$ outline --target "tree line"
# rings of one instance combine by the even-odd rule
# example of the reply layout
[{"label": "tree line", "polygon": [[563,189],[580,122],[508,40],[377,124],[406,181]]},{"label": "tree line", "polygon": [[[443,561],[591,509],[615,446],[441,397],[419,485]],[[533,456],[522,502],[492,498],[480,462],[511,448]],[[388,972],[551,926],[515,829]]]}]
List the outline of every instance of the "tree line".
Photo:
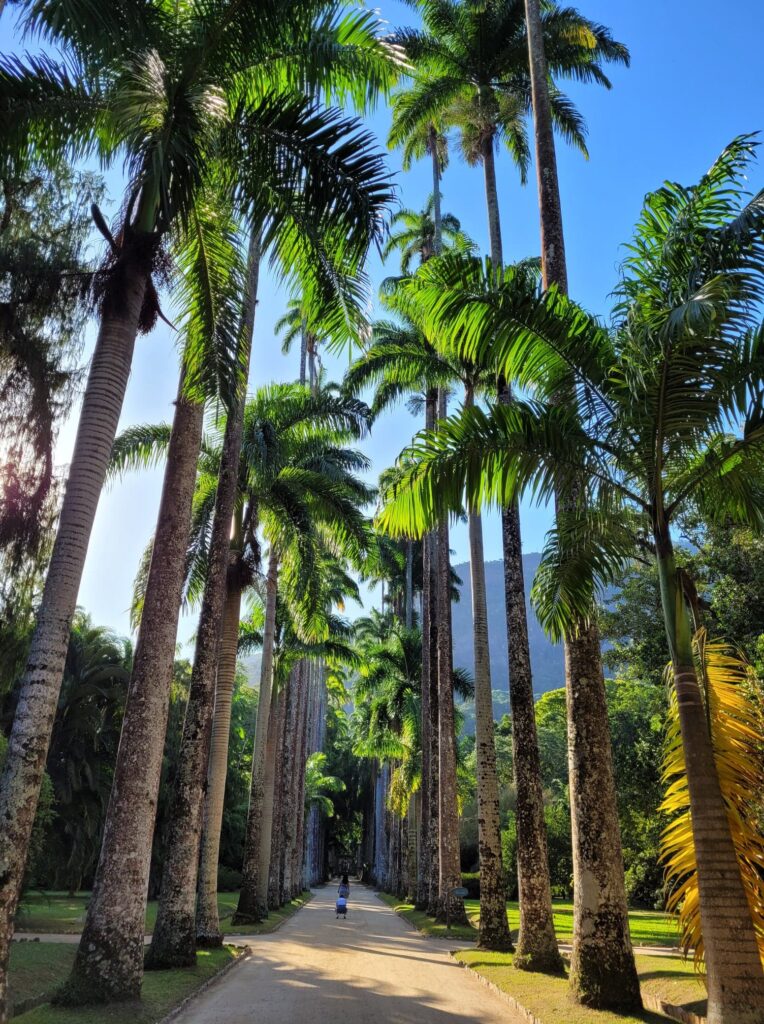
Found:
[{"label": "tree line", "polygon": [[[419,27],[389,32],[364,8],[315,0],[211,0],[181,8],[155,0],[74,9],[68,0],[13,4],[47,50],[0,64],[0,130],[5,210],[0,236],[11,291],[3,334],[4,375],[24,381],[3,508],[13,603],[24,586],[31,641],[17,636],[15,706],[0,787],[0,1020],[4,1020],[8,950],[57,715],[82,573],[100,492],[109,476],[160,462],[166,466],[155,534],[139,569],[133,613],[137,631],[91,899],[72,974],[58,998],[68,1004],[136,997],[144,969],[143,933],[181,606],[198,607],[195,648],[167,813],[157,924],[144,963],[151,968],[193,963],[197,942],[221,942],[215,897],[236,656],[248,644],[263,650],[237,921],[259,918],[322,870],[319,800],[305,801],[329,723],[329,685],[343,693],[340,665],[356,675],[355,691],[368,696],[356,752],[370,758],[376,807],[391,810],[395,826],[374,842],[375,872],[397,889],[406,850],[416,858],[414,900],[430,913],[464,921],[459,830],[459,746],[451,631],[450,516],[465,513],[468,522],[474,641],[475,757],[482,947],[515,950],[515,968],[557,972],[563,967],[553,925],[546,814],[526,622],[519,499],[526,492],[555,504],[555,520],[534,585],[534,606],[549,635],[564,643],[574,930],[569,983],[575,1000],[595,1007],[639,1008],[641,999],[628,926],[626,887],[596,595],[631,565],[646,562],[656,570],[673,687],[665,778],[672,821],[665,852],[686,941],[706,963],[711,1024],[764,1020],[764,974],[759,947],[762,837],[753,800],[762,745],[742,659],[710,635],[697,583],[676,546],[676,534],[693,516],[700,538],[717,525],[761,526],[763,199],[743,184],[756,145],[750,136],[734,139],[696,186],[665,185],[648,196],[615,291],[612,323],[605,325],[569,298],[554,136],[586,152],[585,120],[560,88],[566,78],[611,87],[605,67],[630,61],[627,47],[576,10],[534,0],[419,0]],[[508,929],[480,511],[489,504],[502,511],[520,933],[514,945]],[[95,271],[83,259],[85,210],[73,204],[74,238],[61,251],[29,229],[29,208],[12,195],[91,158],[125,163],[125,192],[114,224],[107,224],[94,193],[91,214],[106,253]],[[116,432],[137,336],[153,328],[170,293],[182,352],[173,422]],[[300,381],[247,393],[261,269],[266,259],[294,295],[281,329],[301,346]],[[521,182],[536,162],[542,257],[504,266],[495,151],[504,142]],[[67,401],[67,370],[87,308],[99,321],[71,464],[60,499],[49,468],[56,418],[39,414]],[[423,412],[423,429],[381,481],[374,526],[364,512],[375,497],[357,444],[383,410],[408,394]],[[389,96],[392,113],[391,145],[432,165],[432,197],[424,211],[399,210],[387,235],[395,194],[383,154],[359,117]],[[440,201],[452,141],[483,174],[491,253],[482,258]],[[373,620],[351,631],[337,611],[358,593],[357,576],[385,580],[402,626],[382,633]],[[368,325],[367,252],[380,244],[401,252],[401,273],[381,287],[386,319]],[[341,385],[331,386],[320,368],[320,351],[350,344],[362,351]],[[52,355],[45,289],[64,307],[63,357]]]}]

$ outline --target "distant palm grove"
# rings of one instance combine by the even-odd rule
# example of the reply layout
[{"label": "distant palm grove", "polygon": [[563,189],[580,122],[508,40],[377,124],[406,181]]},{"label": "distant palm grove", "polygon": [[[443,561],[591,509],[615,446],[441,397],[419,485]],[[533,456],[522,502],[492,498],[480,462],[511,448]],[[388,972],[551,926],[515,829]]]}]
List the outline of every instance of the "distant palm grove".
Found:
[{"label": "distant palm grove", "polygon": [[[348,0],[0,0],[19,47],[0,56],[0,1021],[10,1020],[9,957],[30,893],[88,893],[79,946],[53,1002],[65,1008],[138,999],[147,971],[187,968],[228,933],[264,921],[310,888],[346,871],[449,927],[473,925],[479,949],[509,955],[513,970],[567,978],[568,1000],[593,1009],[640,1015],[644,1001],[629,925],[630,906],[670,913],[680,945],[703,977],[707,1024],[764,1024],[764,205],[755,134],[734,136],[695,183],[655,182],[614,273],[608,317],[594,317],[569,291],[556,147],[588,152],[586,118],[564,91],[569,81],[610,90],[612,69],[629,67],[630,50],[605,27],[555,0],[411,0],[410,27],[394,27],[368,6]],[[159,466],[164,475],[154,531],[135,570],[128,640],[77,601],[101,491]],[[178,357],[171,422],[120,424],[137,339],[155,330],[171,331]],[[299,361],[298,378],[252,387],[253,351],[267,279],[286,297],[271,345]],[[500,214],[513,190],[535,178],[541,238],[520,262],[507,262]],[[474,167],[474,201],[486,215],[487,253],[462,230],[464,196],[449,188],[450,160]],[[520,499],[533,499],[554,517],[532,579],[525,580]],[[392,408],[404,403],[417,419],[416,432],[372,466],[367,441]],[[539,625],[565,657],[558,690],[534,684],[530,640]],[[385,144],[432,178],[420,209],[388,166]],[[503,563],[486,578],[482,514],[500,516]],[[571,947],[559,946],[554,901],[573,900]],[[458,612],[470,665],[454,664],[453,602],[468,593]],[[449,530],[464,524],[470,561],[454,571]],[[390,110],[390,138],[379,140],[365,122],[380,105]],[[67,466],[57,452],[62,425],[76,416],[77,434]],[[143,943],[148,900],[157,902],[150,944]],[[507,658],[490,658],[489,623]],[[232,914],[221,919],[219,893],[232,893]],[[379,254],[390,276],[371,280]]]}]

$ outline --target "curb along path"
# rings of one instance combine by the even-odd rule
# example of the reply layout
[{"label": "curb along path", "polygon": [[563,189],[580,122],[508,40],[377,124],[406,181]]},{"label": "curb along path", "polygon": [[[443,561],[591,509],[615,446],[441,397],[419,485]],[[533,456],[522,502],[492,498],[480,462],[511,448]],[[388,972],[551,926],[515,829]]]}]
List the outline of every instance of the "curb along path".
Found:
[{"label": "curb along path", "polygon": [[459,967],[441,941],[423,938],[364,886],[352,886],[347,920],[336,920],[334,912],[335,890],[330,886],[316,892],[313,900],[287,921],[277,933],[251,937],[252,955],[173,1018],[179,1024],[281,1024],[287,1020],[302,1024],[444,1024],[525,1024],[525,1019]]}]

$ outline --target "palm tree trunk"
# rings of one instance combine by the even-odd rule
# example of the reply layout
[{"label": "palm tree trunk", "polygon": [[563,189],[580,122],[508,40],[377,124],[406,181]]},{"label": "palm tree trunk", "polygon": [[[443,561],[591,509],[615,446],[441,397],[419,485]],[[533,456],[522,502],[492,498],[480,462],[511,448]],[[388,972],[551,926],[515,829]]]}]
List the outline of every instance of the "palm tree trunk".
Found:
[{"label": "palm tree trunk", "polygon": [[261,821],[257,897],[258,914],[260,918],[267,918],[269,911],[269,889],[274,816],[274,807],[276,764],[276,756],[278,741],[280,695],[274,684],[271,693],[271,704],[266,745],[263,796],[263,809]]},{"label": "palm tree trunk", "polygon": [[173,788],[167,858],[164,865],[157,920],[146,962],[148,969],[159,969],[193,965],[196,959],[195,916],[200,844],[222,620],[231,551],[231,529],[239,481],[239,465],[243,431],[247,381],[254,326],[260,258],[260,238],[255,234],[250,243],[247,288],[241,334],[243,357],[242,379],[236,401],[227,419],[216,497],[205,586],[197,632],[194,662],[179,755],[179,766]]},{"label": "palm tree trunk", "polygon": [[139,990],[143,973],[143,942],[151,852],[169,706],[169,700],[196,471],[203,421],[203,407],[182,397],[182,380],[174,419],[141,622],[96,877],[81,940],[71,974],[58,1000],[69,1005],[133,997]]},{"label": "palm tree trunk", "polygon": [[413,629],[414,606],[413,583],[413,541],[409,540],[406,543],[406,563],[405,592],[405,624],[407,629]]},{"label": "palm tree trunk", "polygon": [[91,365],[56,536],[13,723],[0,788],[0,816],[4,824],[0,834],[0,1021],[7,1020],[7,967],[14,920],[59,694],[70,630],[94,519],[123,403],[146,286],[146,270],[135,260],[125,265],[123,302],[102,319]]},{"label": "palm tree trunk", "polygon": [[513,772],[516,792],[517,865],[519,895],[520,925],[514,962],[518,968],[558,974],[564,969],[554,929],[543,796],[525,601],[525,589],[521,547],[519,510],[516,505],[502,511],[505,595],[508,639],[509,686],[512,724]]},{"label": "palm tree trunk", "polygon": [[285,903],[293,898],[295,881],[292,868],[293,862],[293,855],[297,840],[298,814],[296,768],[298,761],[298,743],[300,735],[300,709],[302,697],[302,678],[304,663],[300,661],[293,670],[288,691],[283,773],[285,780],[284,835],[282,852],[281,883],[281,902]]},{"label": "palm tree trunk", "polygon": [[283,815],[286,801],[285,792],[286,780],[284,774],[286,717],[288,692],[291,685],[289,677],[280,691],[277,711],[276,734],[274,761],[273,820],[268,889],[268,905],[270,910],[277,910],[281,905],[280,895],[281,891],[281,875],[284,829]]},{"label": "palm tree trunk", "polygon": [[672,543],[667,528],[663,527],[655,535],[662,603],[671,654],[690,801],[690,812],[696,859],[708,997],[707,1024],[762,1024],[764,1020],[764,972],[719,781],[706,711],[694,663],[690,617],[678,582]]},{"label": "palm tree trunk", "polygon": [[[574,932],[570,979],[574,999],[598,1008],[638,1009],[642,1003],[629,932],[622,857],[599,636],[596,626],[582,623],[565,638],[565,655],[574,876]],[[542,277],[544,289],[554,285],[567,294],[567,272],[561,207],[539,0],[525,0],[532,94],[541,233]]]},{"label": "palm tree trunk", "polygon": [[574,935],[570,972],[571,988],[578,1001],[599,1008],[630,1008],[642,1004],[630,938],[608,719],[597,624],[580,624],[576,640],[565,644],[568,721],[568,753],[573,845],[574,903]]},{"label": "palm tree trunk", "polygon": [[419,834],[415,902],[416,910],[426,910],[429,902],[431,852],[430,847],[430,745],[430,696],[432,669],[430,659],[430,632],[432,627],[431,594],[431,534],[426,534],[422,541],[423,575],[421,601],[422,663],[421,702],[421,768]]},{"label": "palm tree trunk", "polygon": [[545,290],[554,284],[567,295],[567,269],[558,175],[551,109],[548,87],[548,71],[545,53],[539,0],[525,0],[525,5],[534,124],[534,134],[540,220],[542,277]]},{"label": "palm tree trunk", "polygon": [[[517,861],[520,915],[520,931],[514,963],[518,968],[559,973],[564,968],[554,931],[539,755],[535,719],[534,698],[525,600],[519,503],[515,502],[502,509],[502,530],[510,696],[512,713],[513,766],[517,797]],[[483,163],[492,263],[497,270],[503,265],[503,254],[493,140],[487,139],[483,149]],[[504,385],[499,387],[499,400],[507,403],[512,400],[509,387]],[[483,886],[481,876],[481,908]]]},{"label": "palm tree trunk", "polygon": [[[433,916],[437,913],[439,886],[439,704],[438,667],[439,631],[441,627],[438,614],[437,533],[433,531],[425,540],[428,550],[426,582],[429,588],[429,642],[427,655],[429,667],[428,729],[429,742],[428,759],[429,766],[428,831],[426,840],[427,900],[427,913]],[[432,431],[436,420],[437,392],[427,392],[426,427]]]},{"label": "palm tree trunk", "polygon": [[477,780],[480,881],[480,916],[479,947],[494,950],[512,950],[506,911],[506,894],[501,852],[499,798],[494,731],[482,528],[480,514],[468,512],[473,622]]},{"label": "palm tree trunk", "polygon": [[259,920],[258,905],[258,879],[265,793],[265,763],[272,688],[279,564],[277,550],[273,546],[270,553],[266,584],[265,621],[264,626],[259,699],[252,768],[250,799],[246,833],[242,885],[237,908],[232,923],[247,923]]},{"label": "palm tree trunk", "polygon": [[295,750],[299,710],[301,662],[292,671],[287,685],[283,747],[283,759],[281,769],[283,784],[282,834],[281,841],[279,875],[279,901],[282,906],[292,898],[292,879],[291,872],[292,852],[296,837],[297,816],[295,766],[296,761]]},{"label": "palm tree trunk", "polygon": [[309,679],[310,662],[308,663],[304,675],[304,682],[301,715],[299,753],[296,766],[295,778],[297,785],[296,807],[297,811],[297,838],[293,855],[294,896],[298,896],[303,890],[310,885],[310,879],[306,876],[304,865],[306,822],[305,797],[305,775],[308,749],[309,705],[310,684]]},{"label": "palm tree trunk", "polygon": [[492,137],[484,140],[482,147],[482,161],[483,165],[490,245],[491,259],[494,271],[501,269],[503,262],[503,251],[496,177],[495,166],[495,156]]},{"label": "palm tree trunk", "polygon": [[240,585],[229,585],[224,612],[218,666],[204,817],[200,854],[199,876],[197,889],[196,934],[196,946],[215,947],[222,945],[223,935],[220,926],[217,896],[218,864],[227,771],[232,702],[235,680],[242,591]]},{"label": "palm tree trunk", "polygon": [[[443,516],[437,527],[438,687],[439,759],[439,869],[438,908],[440,916],[448,912],[451,921],[467,923],[463,899],[453,894],[453,890],[461,886],[461,870],[457,792],[457,769],[455,719],[453,688],[453,664],[451,619],[450,556],[448,518]],[[447,413],[447,401],[445,389],[439,391],[438,410],[439,418],[444,419]]]}]

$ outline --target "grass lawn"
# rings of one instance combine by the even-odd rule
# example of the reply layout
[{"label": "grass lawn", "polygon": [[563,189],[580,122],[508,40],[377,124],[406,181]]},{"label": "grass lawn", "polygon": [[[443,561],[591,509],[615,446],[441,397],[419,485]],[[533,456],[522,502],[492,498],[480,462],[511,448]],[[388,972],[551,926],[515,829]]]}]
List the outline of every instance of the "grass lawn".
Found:
[{"label": "grass lawn", "polygon": [[[634,1015],[592,1010],[573,1003],[569,998],[567,980],[535,973],[515,970],[512,966],[512,955],[473,950],[465,950],[456,954],[456,958],[473,969],[510,995],[545,1024],[645,1024],[663,1024],[668,1019],[661,1015],[645,1011],[638,1015]],[[681,957],[649,957],[637,956],[637,965],[644,992],[700,1013],[704,1006],[696,1002],[705,995],[701,984],[693,975],[692,964],[684,961]]]},{"label": "grass lawn", "polygon": [[[106,1018],[112,1024],[154,1024],[235,958],[237,952],[232,946],[214,950],[199,950],[196,967],[170,971],[146,972],[141,1000],[110,1006],[107,1013],[102,1006],[71,1009],[53,1007],[48,1002],[13,1018],[19,1024],[102,1024]],[[9,977],[11,996],[15,1003],[51,993],[66,977],[76,951],[75,944],[35,943],[15,943],[12,948]]]},{"label": "grass lawn", "polygon": [[379,897],[416,928],[428,936],[442,938],[455,938],[477,940],[477,932],[472,926],[454,925],[447,931],[445,924],[437,923],[424,912],[415,910],[413,905],[401,902],[391,895],[383,892],[378,892]]},{"label": "grass lawn", "polygon": [[[72,896],[60,892],[42,893],[33,892],[26,895],[20,905],[16,920],[16,932],[75,934],[82,931],[90,893],[82,893]],[[265,921],[250,925],[231,926],[230,920],[238,901],[238,893],[218,893],[218,903],[222,928],[240,934],[261,934],[273,931],[288,917],[302,906],[311,897],[308,892],[270,915]],[[156,919],[157,903],[153,901],[148,904],[146,920],[147,934],[152,931]]]},{"label": "grass lawn", "polygon": [[[479,900],[465,900],[465,905],[472,927],[453,926],[448,933],[444,924],[436,923],[423,912],[415,910],[411,904],[401,902],[389,894],[379,893],[380,897],[419,930],[432,937],[456,937],[476,940],[479,921]],[[669,914],[639,910],[630,910],[629,915],[632,940],[635,946],[650,945],[673,947],[677,945],[678,933],[674,919]],[[555,929],[559,941],[566,942],[572,940],[573,903],[558,903],[553,904]],[[519,927],[519,911],[517,902],[509,901],[506,907],[510,927],[515,934]]]},{"label": "grass lawn", "polygon": [[[630,910],[629,918],[632,941],[636,945],[677,946],[679,935],[675,919],[666,913],[641,910]],[[573,902],[554,902],[553,906],[555,930],[559,941],[566,942],[571,940],[573,928]],[[519,911],[517,902],[511,901],[506,904],[510,927],[515,933],[519,927]],[[479,916],[479,902],[475,900],[465,900],[465,906],[470,917],[477,926]]]}]

